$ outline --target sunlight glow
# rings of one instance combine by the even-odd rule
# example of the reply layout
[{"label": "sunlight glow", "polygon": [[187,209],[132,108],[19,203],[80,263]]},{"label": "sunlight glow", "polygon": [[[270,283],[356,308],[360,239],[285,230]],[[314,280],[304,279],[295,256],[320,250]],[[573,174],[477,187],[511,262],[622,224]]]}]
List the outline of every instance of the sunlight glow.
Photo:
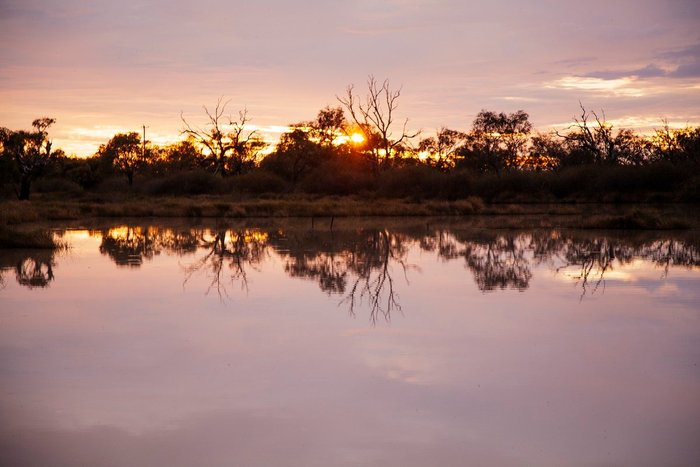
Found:
[{"label": "sunlight glow", "polygon": [[350,140],[355,144],[360,144],[364,142],[365,141],[365,137],[360,133],[354,133],[350,136]]}]

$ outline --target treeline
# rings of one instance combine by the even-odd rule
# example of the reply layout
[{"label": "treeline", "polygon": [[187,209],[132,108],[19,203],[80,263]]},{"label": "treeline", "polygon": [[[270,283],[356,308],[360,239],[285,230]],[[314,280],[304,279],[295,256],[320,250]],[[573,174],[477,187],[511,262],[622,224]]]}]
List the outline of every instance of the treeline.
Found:
[{"label": "treeline", "polygon": [[628,129],[616,129],[597,114],[581,107],[581,113],[564,132],[535,133],[527,113],[521,110],[510,114],[481,110],[467,132],[442,127],[430,136],[407,133],[405,123],[394,120],[400,91],[392,91],[387,80],[380,83],[369,77],[366,96],[358,97],[352,85],[339,100],[340,106],[321,109],[314,120],[291,124],[274,147],[265,142],[259,132],[250,129],[248,113],[242,110],[234,119],[226,111],[227,103],[220,100],[212,111],[205,107],[205,123],[197,127],[182,116],[182,140],[166,146],[157,146],[143,140],[138,132],[118,133],[102,145],[94,156],[84,159],[68,157],[59,149],[52,148],[48,130],[55,120],[47,117],[33,121],[33,131],[0,130],[0,168],[3,196],[28,199],[31,191],[56,192],[77,196],[87,193],[138,193],[153,195],[228,194],[246,195],[304,193],[309,194],[454,199],[477,195],[488,201],[699,201],[700,127],[672,129],[665,122],[652,136],[642,136]]}]

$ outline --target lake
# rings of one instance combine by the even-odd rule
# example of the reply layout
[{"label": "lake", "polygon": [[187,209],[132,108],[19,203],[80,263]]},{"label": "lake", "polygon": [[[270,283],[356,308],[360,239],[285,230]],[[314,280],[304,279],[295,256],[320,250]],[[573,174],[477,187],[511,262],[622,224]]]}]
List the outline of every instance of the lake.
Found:
[{"label": "lake", "polygon": [[54,231],[70,247],[57,252],[0,250],[0,465],[109,466],[464,466],[700,466],[700,240],[697,231],[632,233],[564,230],[508,230],[486,227],[477,221],[443,221],[428,219],[315,219],[192,224],[185,221],[116,221],[106,224],[61,226]]}]

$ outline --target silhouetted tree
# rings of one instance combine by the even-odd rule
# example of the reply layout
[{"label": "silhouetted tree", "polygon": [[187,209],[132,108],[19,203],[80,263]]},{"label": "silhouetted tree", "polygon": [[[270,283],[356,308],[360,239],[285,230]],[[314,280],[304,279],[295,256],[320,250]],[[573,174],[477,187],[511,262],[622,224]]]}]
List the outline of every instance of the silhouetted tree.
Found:
[{"label": "silhouetted tree", "polygon": [[670,128],[668,122],[664,120],[664,127],[655,130],[655,134],[651,142],[651,149],[652,157],[657,161],[668,161],[672,163],[700,162],[700,127],[690,127],[675,129]]},{"label": "silhouetted tree", "polygon": [[131,132],[127,133],[118,133],[105,145],[99,146],[98,155],[106,162],[111,161],[112,165],[126,176],[130,187],[133,185],[133,180],[136,170],[145,164],[141,138],[137,132]]},{"label": "silhouetted tree", "polygon": [[551,170],[557,168],[562,160],[566,158],[567,154],[566,147],[560,139],[556,139],[554,134],[536,134],[531,137],[530,142],[530,148],[520,167],[527,170]]},{"label": "silhouetted tree", "polygon": [[168,171],[174,172],[194,169],[198,167],[202,164],[202,156],[201,151],[197,148],[192,140],[188,139],[171,145],[167,146],[161,150],[163,161]]},{"label": "silhouetted tree", "polygon": [[290,132],[286,132],[281,136],[280,141],[275,151],[265,158],[261,164],[262,167],[287,179],[295,184],[305,175],[315,168],[321,163],[325,150],[320,144],[310,140],[308,132],[299,128],[295,128]]},{"label": "silhouetted tree", "polygon": [[[581,105],[581,117],[574,117],[574,124],[569,127],[567,132],[559,135],[564,139],[569,149],[571,161],[563,161],[570,165],[584,163],[619,165],[640,165],[648,159],[648,155],[645,151],[645,143],[629,129],[622,129],[616,132],[611,124],[606,121],[604,111],[600,117],[595,111],[588,111]],[[591,115],[595,122],[591,122]]]},{"label": "silhouetted tree", "polygon": [[312,139],[316,139],[321,146],[327,148],[332,148],[334,141],[346,131],[347,123],[343,109],[339,107],[332,108],[328,106],[320,110],[315,120],[308,123]]},{"label": "silhouetted tree", "polygon": [[214,173],[224,176],[230,173],[238,175],[253,166],[266,145],[255,130],[250,131],[246,129],[249,119],[246,109],[238,112],[238,120],[234,120],[229,116],[224,115],[228,101],[224,103],[220,97],[213,112],[210,112],[206,106],[203,107],[208,120],[205,128],[192,127],[181,113],[181,119],[184,125],[183,133],[205,148],[208,152],[204,160],[214,167]]},{"label": "silhouetted tree", "polygon": [[0,146],[2,158],[13,162],[14,167],[19,183],[19,188],[15,191],[19,200],[29,200],[31,183],[49,163],[51,159],[63,151],[52,151],[52,143],[48,137],[48,128],[57,120],[45,117],[32,121],[33,131],[13,131],[6,128],[0,128]]},{"label": "silhouetted tree", "polygon": [[447,170],[455,167],[455,158],[459,149],[463,145],[466,138],[466,134],[462,132],[445,128],[443,127],[437,131],[435,136],[422,139],[419,143],[418,147],[418,151],[424,152],[428,153],[427,163],[436,167],[442,170]]},{"label": "silhouetted tree", "polygon": [[460,165],[479,172],[498,172],[505,168],[519,168],[520,159],[525,153],[532,125],[529,121],[529,116],[526,112],[519,110],[510,114],[482,110],[475,118],[472,130],[466,135],[466,142],[458,152],[461,158]]},{"label": "silhouetted tree", "polygon": [[367,83],[368,93],[363,101],[355,94],[353,85],[347,86],[345,97],[337,97],[338,101],[348,110],[352,119],[364,136],[370,150],[375,171],[390,167],[395,157],[395,153],[400,150],[405,142],[417,136],[420,132],[408,133],[406,129],[408,118],[404,122],[399,135],[394,135],[395,117],[394,113],[398,106],[398,100],[401,94],[401,90],[391,90],[388,79],[380,85],[373,76],[369,75]]}]

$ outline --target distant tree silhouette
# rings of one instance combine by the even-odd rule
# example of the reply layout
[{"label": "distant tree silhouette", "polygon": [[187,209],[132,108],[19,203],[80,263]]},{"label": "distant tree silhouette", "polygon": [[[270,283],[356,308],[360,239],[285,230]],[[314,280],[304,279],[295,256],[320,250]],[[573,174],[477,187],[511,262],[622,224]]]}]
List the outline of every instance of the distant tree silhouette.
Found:
[{"label": "distant tree silhouette", "polygon": [[164,166],[162,172],[179,172],[197,169],[202,166],[202,156],[201,152],[192,139],[187,139],[164,147],[159,150],[159,162]]},{"label": "distant tree silhouette", "polygon": [[237,121],[225,115],[226,107],[230,101],[223,102],[220,97],[212,113],[206,106],[203,107],[208,120],[205,129],[191,126],[181,113],[181,119],[184,125],[182,132],[208,151],[205,159],[213,168],[215,173],[224,176],[230,173],[237,175],[254,166],[261,152],[267,146],[255,130],[248,130],[246,127],[250,120],[246,109],[239,111]]},{"label": "distant tree silhouette", "polygon": [[62,153],[62,151],[52,151],[52,143],[48,137],[48,128],[57,120],[45,117],[32,121],[33,131],[13,131],[6,128],[0,128],[0,149],[2,158],[12,161],[19,183],[19,188],[15,191],[19,200],[29,200],[30,194],[31,182],[36,178],[55,156]]},{"label": "distant tree silhouette", "polygon": [[562,141],[556,138],[556,134],[549,133],[545,134],[540,133],[533,135],[530,139],[530,149],[523,158],[519,168],[526,170],[534,170],[538,171],[545,170],[552,170],[558,168],[562,160],[566,158],[567,154],[566,148]]},{"label": "distant tree silhouette", "polygon": [[532,126],[529,120],[529,115],[521,109],[510,114],[481,110],[473,122],[473,127],[466,137],[466,142],[459,151],[460,165],[482,173],[491,172],[498,172],[506,168],[518,168],[521,157],[525,152]]},{"label": "distant tree silhouette", "polygon": [[136,132],[130,132],[128,133],[118,133],[105,145],[99,146],[98,155],[108,164],[110,160],[113,166],[126,176],[130,187],[132,186],[135,172],[146,164],[142,148],[141,136]]},{"label": "distant tree silhouette", "polygon": [[467,135],[465,133],[443,127],[437,131],[435,136],[422,139],[419,143],[418,147],[418,151],[424,151],[428,153],[427,163],[436,167],[442,170],[449,170],[455,166],[455,158],[459,149],[463,145]]},{"label": "distant tree silhouette", "polygon": [[280,141],[274,152],[265,158],[261,164],[262,167],[285,178],[295,184],[305,175],[320,165],[328,149],[311,140],[309,132],[301,128],[293,128],[292,131],[282,134]]},{"label": "distant tree silhouette", "polygon": [[670,128],[668,122],[664,121],[663,127],[655,130],[655,134],[651,142],[651,148],[652,156],[655,161],[668,161],[672,163],[700,163],[700,127],[689,127],[676,129]]},{"label": "distant tree silhouette", "polygon": [[327,106],[319,111],[316,119],[308,123],[311,138],[317,140],[322,147],[328,148],[332,148],[335,140],[347,131],[348,123],[345,118],[344,112],[342,107],[333,107]]},{"label": "distant tree silhouette", "polygon": [[[574,117],[574,124],[569,127],[566,133],[556,133],[563,138],[569,149],[569,153],[572,160],[568,165],[586,163],[616,165],[640,165],[647,161],[648,157],[643,140],[637,136],[629,129],[622,129],[615,132],[612,124],[606,121],[604,112],[599,116],[595,111],[589,111],[581,104],[581,117]],[[592,116],[594,121],[590,121]]]}]

